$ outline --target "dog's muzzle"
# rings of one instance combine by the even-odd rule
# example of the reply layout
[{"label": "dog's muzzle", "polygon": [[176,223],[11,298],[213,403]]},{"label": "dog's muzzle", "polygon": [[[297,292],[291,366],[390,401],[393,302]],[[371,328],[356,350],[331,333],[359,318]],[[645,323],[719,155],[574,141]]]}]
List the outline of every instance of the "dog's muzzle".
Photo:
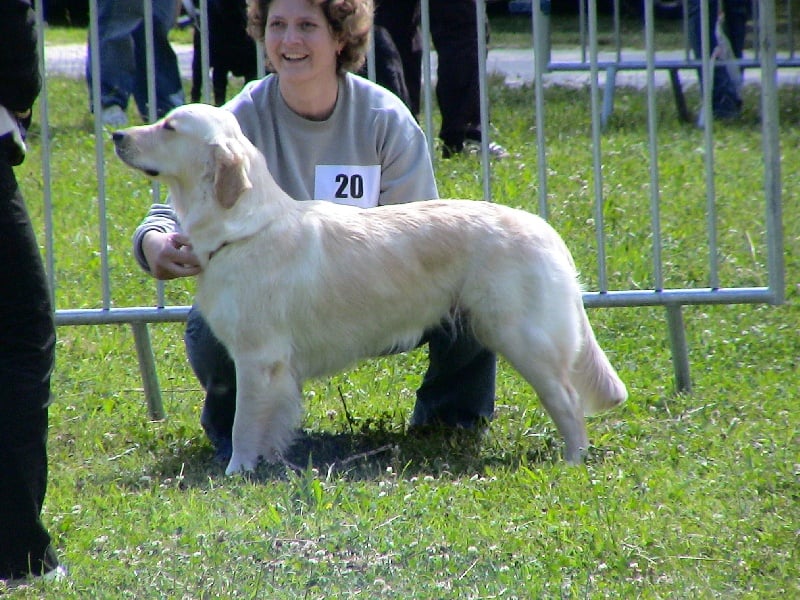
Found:
[{"label": "dog's muzzle", "polygon": [[112,133],[112,139],[115,145],[115,149],[116,153],[121,160],[130,166],[141,170],[147,175],[151,177],[156,177],[161,173],[158,171],[153,169],[140,167],[136,165],[132,158],[130,149],[131,139],[124,131],[119,130]]}]

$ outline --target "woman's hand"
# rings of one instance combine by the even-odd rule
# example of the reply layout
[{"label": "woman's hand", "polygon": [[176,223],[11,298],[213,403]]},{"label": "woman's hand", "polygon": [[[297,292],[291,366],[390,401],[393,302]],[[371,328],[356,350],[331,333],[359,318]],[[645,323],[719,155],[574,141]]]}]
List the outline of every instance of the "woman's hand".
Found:
[{"label": "woman's hand", "polygon": [[180,233],[175,232],[165,233],[157,231],[150,231],[142,238],[142,251],[153,276],[161,280],[167,280],[196,275],[200,272],[201,268],[197,257],[194,253],[187,237]]}]

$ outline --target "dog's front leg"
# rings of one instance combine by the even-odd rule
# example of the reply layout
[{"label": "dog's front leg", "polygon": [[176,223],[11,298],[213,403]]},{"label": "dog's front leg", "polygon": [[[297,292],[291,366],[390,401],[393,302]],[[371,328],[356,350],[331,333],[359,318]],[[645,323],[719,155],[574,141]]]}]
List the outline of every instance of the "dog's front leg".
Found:
[{"label": "dog's front leg", "polygon": [[244,360],[235,360],[237,379],[236,411],[233,428],[233,450],[231,459],[226,469],[228,475],[241,471],[253,471],[261,458],[272,462],[281,457],[290,444],[302,416],[302,399],[300,386],[287,363]]}]

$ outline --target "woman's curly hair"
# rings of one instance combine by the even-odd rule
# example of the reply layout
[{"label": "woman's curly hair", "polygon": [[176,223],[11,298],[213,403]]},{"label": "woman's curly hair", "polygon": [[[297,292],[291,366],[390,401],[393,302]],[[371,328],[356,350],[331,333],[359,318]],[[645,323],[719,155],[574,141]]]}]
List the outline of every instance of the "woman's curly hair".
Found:
[{"label": "woman's curly hair", "polygon": [[[309,3],[320,6],[333,32],[334,37],[344,45],[337,57],[337,72],[358,71],[364,63],[369,42],[373,20],[374,7],[373,0],[307,0]],[[263,43],[268,9],[273,0],[247,0],[247,32],[255,41]]]}]

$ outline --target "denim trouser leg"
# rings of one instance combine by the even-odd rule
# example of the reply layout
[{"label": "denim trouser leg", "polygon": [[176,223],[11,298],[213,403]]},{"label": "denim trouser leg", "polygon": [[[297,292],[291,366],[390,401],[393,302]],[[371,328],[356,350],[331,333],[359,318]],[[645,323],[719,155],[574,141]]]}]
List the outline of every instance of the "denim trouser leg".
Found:
[{"label": "denim trouser leg", "polygon": [[196,307],[192,307],[187,320],[185,340],[189,361],[206,394],[201,417],[201,425],[214,446],[219,459],[226,462],[232,453],[232,433],[236,404],[236,379],[234,363],[226,349],[213,334],[209,326]]},{"label": "denim trouser leg", "polygon": [[[103,108],[116,104],[126,110],[129,98],[133,95],[140,113],[147,120],[148,112],[146,46],[143,8],[141,0],[99,0],[98,5],[98,23],[100,48],[101,102]],[[176,55],[167,38],[174,19],[174,0],[154,0],[153,5],[153,42],[157,113],[159,117],[185,101]],[[91,55],[92,49],[90,44],[86,68],[87,81],[91,89]]]},{"label": "denim trouser leg", "polygon": [[[496,356],[478,343],[461,321],[454,324],[444,324],[427,332],[423,340],[429,344],[429,368],[417,393],[417,400],[411,421],[411,425],[439,424],[470,427],[485,419],[490,420],[494,413]],[[232,449],[232,433],[236,404],[236,383],[235,366],[227,351],[214,335],[195,306],[188,315],[185,340],[189,361],[206,394],[200,422],[216,450],[218,459],[228,460]]]},{"label": "denim trouser leg", "polygon": [[[736,84],[731,78],[725,66],[714,66],[713,77],[712,104],[714,115],[721,118],[735,117],[740,113],[742,102]],[[700,0],[689,0],[688,5],[689,33],[690,41],[696,58],[702,57]],[[739,23],[743,17],[746,21],[746,10],[737,10],[728,15],[726,5],[727,34],[735,33],[737,38],[730,40],[734,53],[738,51],[740,56],[743,40],[737,36],[744,34],[744,22]],[[716,25],[719,5],[717,0],[708,0],[709,30],[709,50],[712,51],[717,46]],[[730,3],[738,6],[742,1]]]},{"label": "denim trouser leg", "polygon": [[429,367],[417,392],[417,399],[411,421],[411,426],[416,426],[436,423],[451,426],[471,427],[483,420],[491,420],[494,412],[496,365],[496,355],[479,344],[463,321],[457,320],[455,324],[444,323],[441,327],[429,330],[425,337],[429,347]]},{"label": "denim trouser leg", "polygon": [[[136,67],[134,59],[132,33],[141,23],[141,2],[126,0],[120,1],[98,0],[98,19],[101,107],[105,108],[116,104],[125,110],[134,87]],[[86,67],[86,77],[91,96],[92,79],[91,63],[94,50],[89,40]]]},{"label": "denim trouser leg", "polygon": [[[176,55],[169,41],[168,37],[174,18],[174,3],[170,0],[156,0],[153,4],[153,47],[155,78],[156,106],[157,119],[162,117],[172,109],[185,103],[185,99]],[[147,82],[146,43],[145,27],[143,23],[133,31],[134,49],[134,58],[136,65],[134,86],[132,90],[139,111],[144,120],[149,120],[149,109]]]},{"label": "denim trouser leg", "polygon": [[730,42],[733,53],[737,58],[742,58],[744,49],[744,44],[746,37],[747,22],[752,16],[752,7],[751,0],[723,0],[723,9],[725,17],[725,32]]}]

